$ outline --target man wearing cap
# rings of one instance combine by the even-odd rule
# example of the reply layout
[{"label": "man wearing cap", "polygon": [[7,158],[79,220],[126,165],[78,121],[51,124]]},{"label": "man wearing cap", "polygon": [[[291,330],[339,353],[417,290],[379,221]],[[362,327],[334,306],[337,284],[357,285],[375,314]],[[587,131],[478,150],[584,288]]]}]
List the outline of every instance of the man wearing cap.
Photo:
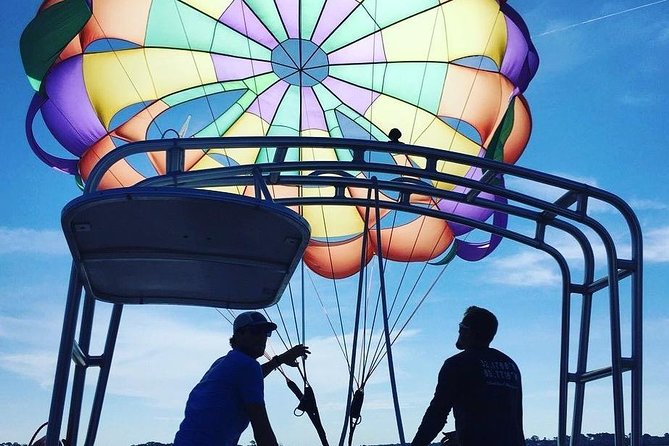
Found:
[{"label": "man wearing cap", "polygon": [[447,359],[440,370],[434,395],[410,446],[428,446],[445,424],[451,408],[455,419],[455,433],[447,433],[441,441],[442,445],[477,446],[525,446],[522,422],[522,392],[520,371],[514,361],[505,354],[488,346],[497,332],[498,323],[494,314],[483,308],[472,306],[467,309],[459,326],[459,334],[456,345],[461,352]]},{"label": "man wearing cap", "polygon": [[257,446],[277,446],[277,441],[270,424],[264,402],[264,387],[263,378],[281,365],[297,366],[297,359],[310,353],[306,346],[298,345],[260,365],[256,359],[264,354],[267,339],[277,327],[274,323],[268,321],[260,312],[248,311],[239,314],[235,319],[233,326],[233,335],[230,339],[232,350],[222,357],[217,359],[190,393],[185,410],[185,416],[175,437],[174,446],[237,446],[240,435],[251,424]]}]

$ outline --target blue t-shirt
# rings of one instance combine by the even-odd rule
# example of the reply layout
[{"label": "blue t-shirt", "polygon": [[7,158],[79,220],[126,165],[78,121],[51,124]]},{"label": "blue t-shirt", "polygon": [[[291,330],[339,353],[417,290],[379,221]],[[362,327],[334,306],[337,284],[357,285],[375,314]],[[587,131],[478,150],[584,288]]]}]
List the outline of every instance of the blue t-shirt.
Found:
[{"label": "blue t-shirt", "polygon": [[241,433],[249,426],[249,418],[244,406],[251,404],[264,404],[264,390],[262,370],[259,363],[253,358],[237,350],[231,350],[228,354],[215,361],[201,380],[190,393],[185,410],[185,416],[175,437],[174,446],[236,446]]}]

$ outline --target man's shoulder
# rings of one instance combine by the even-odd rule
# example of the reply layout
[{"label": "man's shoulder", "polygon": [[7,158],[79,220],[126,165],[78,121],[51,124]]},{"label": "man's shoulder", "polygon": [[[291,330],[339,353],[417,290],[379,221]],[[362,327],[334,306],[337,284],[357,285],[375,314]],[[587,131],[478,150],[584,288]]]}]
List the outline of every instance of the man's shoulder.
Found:
[{"label": "man's shoulder", "polygon": [[260,364],[253,358],[243,353],[232,349],[225,355],[217,359],[212,365],[209,372],[217,374],[222,373],[230,373],[228,371],[243,369],[245,370],[256,369],[254,368],[260,369]]},{"label": "man's shoulder", "polygon": [[489,348],[490,354],[506,360],[512,362],[514,362],[512,358],[505,353],[497,349],[493,348]]},{"label": "man's shoulder", "polygon": [[228,364],[234,366],[238,368],[253,369],[260,369],[260,365],[258,361],[254,358],[242,352],[233,349],[224,357]]},{"label": "man's shoulder", "polygon": [[465,350],[462,351],[447,358],[444,363],[444,367],[456,366],[463,363],[463,362],[467,362],[469,360],[470,356]]},{"label": "man's shoulder", "polygon": [[515,362],[507,355],[498,349],[487,347],[489,348],[480,348],[464,350],[446,359],[445,364],[456,364],[464,362],[475,361],[482,359],[489,359],[506,360],[511,362]]}]

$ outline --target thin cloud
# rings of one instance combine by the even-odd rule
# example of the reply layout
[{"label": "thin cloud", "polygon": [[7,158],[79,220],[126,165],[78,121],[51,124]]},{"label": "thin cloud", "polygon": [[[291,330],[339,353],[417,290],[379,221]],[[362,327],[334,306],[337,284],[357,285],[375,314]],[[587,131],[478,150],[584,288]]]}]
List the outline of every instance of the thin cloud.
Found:
[{"label": "thin cloud", "polygon": [[15,253],[30,254],[65,255],[69,253],[63,234],[59,231],[55,230],[38,230],[27,228],[16,228],[0,227],[0,254],[11,254]]},{"label": "thin cloud", "polygon": [[[551,203],[555,201],[567,192],[567,190],[546,184],[529,181],[515,177],[511,177],[506,180],[508,189],[517,191],[532,197]],[[613,213],[617,212],[613,207],[599,200],[593,199],[588,200],[588,209],[589,213],[594,214]],[[597,179],[590,177],[586,177],[565,173],[555,173],[551,173],[556,176],[594,187],[599,187]]]},{"label": "thin cloud", "polygon": [[554,261],[548,256],[538,252],[528,251],[493,261],[489,280],[494,283],[520,287],[558,286],[562,280]]},{"label": "thin cloud", "polygon": [[[515,190],[542,200],[551,202],[555,200],[565,193],[565,190],[557,187],[542,183],[527,180],[517,177],[508,177],[506,180],[507,187],[511,190]],[[594,187],[598,187],[598,183],[596,179],[591,177],[583,177],[568,173],[554,172],[548,172],[552,175],[588,185]]]},{"label": "thin cloud", "polygon": [[648,210],[664,210],[669,209],[669,205],[667,203],[661,202],[655,200],[643,199],[633,199],[628,202],[630,206],[637,211]]},{"label": "thin cloud", "polygon": [[[229,350],[228,340],[231,329],[225,322],[219,326],[216,322],[204,326],[183,320],[176,315],[158,314],[145,308],[128,307],[120,328],[108,388],[108,395],[136,398],[151,407],[170,410],[180,414],[189,391],[198,381],[214,360]],[[42,317],[36,315],[29,318],[0,317],[0,368],[31,380],[46,388],[52,386],[60,324],[47,324],[38,331],[27,328],[37,326]],[[307,343],[313,352],[308,361],[310,382],[325,401],[332,399],[338,401],[331,410],[341,410],[342,401],[338,399],[346,391],[348,374],[346,363],[333,336],[308,338]],[[96,319],[91,354],[100,354],[106,323],[105,311],[99,311],[101,319]],[[400,359],[408,354],[400,341],[416,335],[417,330],[406,330],[394,347],[395,356]],[[270,355],[281,353],[284,349],[278,338],[272,337],[268,349]],[[386,373],[376,373],[370,384],[387,381]],[[294,369],[285,366],[287,374],[298,383],[300,378]],[[280,385],[278,390],[267,389],[271,392],[285,393]],[[10,344],[16,351],[7,351]],[[347,339],[351,339],[353,334],[347,333]]]},{"label": "thin cloud", "polygon": [[[228,338],[231,334],[228,327],[217,328],[216,324],[204,327],[174,317],[128,308],[119,332],[108,389],[108,394],[140,399],[152,407],[181,410],[189,391],[216,358],[229,351]],[[29,379],[43,387],[51,387],[57,352],[57,341],[60,335],[58,324],[49,324],[41,327],[39,332],[27,328],[37,326],[42,317],[36,316],[28,318],[0,318],[0,368]],[[309,359],[310,371],[310,381],[325,394],[340,394],[346,387],[346,364],[334,337],[315,337],[307,341],[313,352]],[[102,317],[95,325],[91,354],[99,354],[102,350],[102,335],[105,331],[106,318]],[[268,348],[269,352],[280,353],[284,348],[277,339],[273,339],[275,351]],[[292,378],[299,381],[299,376],[292,372]]]},{"label": "thin cloud", "polygon": [[665,26],[660,32],[658,36],[659,43],[660,42],[669,42],[669,26]]},{"label": "thin cloud", "polygon": [[0,367],[6,370],[30,379],[34,381],[44,388],[48,388],[53,383],[53,370],[55,370],[55,355],[49,351],[35,351],[28,353],[6,354],[0,355]]},{"label": "thin cloud", "polygon": [[662,263],[669,262],[669,226],[666,227],[658,228],[646,231],[644,234],[644,260],[648,262],[657,263]]},{"label": "thin cloud", "polygon": [[657,97],[654,95],[649,93],[643,94],[635,94],[627,92],[620,97],[619,100],[622,104],[631,106],[636,107],[644,106],[653,104],[657,101]]}]

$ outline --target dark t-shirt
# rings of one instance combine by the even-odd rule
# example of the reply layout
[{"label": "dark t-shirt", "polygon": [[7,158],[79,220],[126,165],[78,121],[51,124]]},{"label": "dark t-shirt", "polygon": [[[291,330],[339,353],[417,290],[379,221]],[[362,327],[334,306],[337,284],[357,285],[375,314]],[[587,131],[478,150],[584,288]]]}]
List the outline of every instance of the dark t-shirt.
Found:
[{"label": "dark t-shirt", "polygon": [[186,405],[185,416],[175,437],[174,446],[236,446],[241,434],[249,424],[249,418],[245,406],[251,404],[264,404],[264,386],[261,366],[255,359],[237,350],[231,350],[227,355],[218,359],[191,392]]},{"label": "dark t-shirt", "polygon": [[514,361],[502,352],[491,348],[478,348],[466,350],[447,359],[439,372],[438,382],[434,395],[411,446],[423,446],[429,444],[444,426],[449,412],[453,409],[457,436],[461,446],[525,446],[522,424],[522,391],[520,371]]}]

